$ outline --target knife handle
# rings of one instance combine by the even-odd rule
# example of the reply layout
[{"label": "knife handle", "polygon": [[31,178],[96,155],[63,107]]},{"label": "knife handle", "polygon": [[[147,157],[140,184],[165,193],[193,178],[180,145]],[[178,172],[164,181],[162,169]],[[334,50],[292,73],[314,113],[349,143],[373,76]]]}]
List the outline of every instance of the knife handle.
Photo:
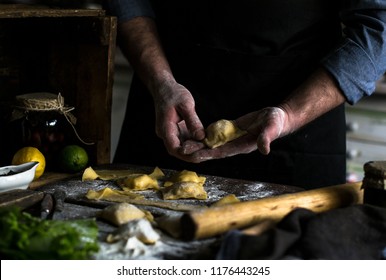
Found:
[{"label": "knife handle", "polygon": [[53,196],[55,200],[55,211],[60,212],[62,212],[64,209],[64,203],[66,196],[66,195],[65,191],[61,190],[55,190]]},{"label": "knife handle", "polygon": [[47,193],[48,194],[45,194],[41,203],[41,210],[40,208],[41,217],[42,219],[46,219],[51,212],[52,212],[53,208],[53,204],[54,204],[53,200],[52,195]]}]

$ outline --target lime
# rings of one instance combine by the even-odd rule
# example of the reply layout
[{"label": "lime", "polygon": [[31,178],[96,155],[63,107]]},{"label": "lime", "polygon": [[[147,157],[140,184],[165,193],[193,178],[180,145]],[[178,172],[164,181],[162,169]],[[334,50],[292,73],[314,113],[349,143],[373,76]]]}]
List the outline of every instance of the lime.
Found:
[{"label": "lime", "polygon": [[23,147],[16,152],[13,157],[12,162],[13,165],[18,165],[29,162],[35,161],[39,162],[39,164],[36,169],[35,172],[34,180],[38,179],[44,172],[46,165],[46,161],[44,156],[37,148],[33,147]]},{"label": "lime", "polygon": [[60,167],[63,171],[70,172],[78,172],[86,168],[88,163],[88,155],[85,149],[80,146],[76,145],[66,145],[60,152],[58,158],[58,162]]}]

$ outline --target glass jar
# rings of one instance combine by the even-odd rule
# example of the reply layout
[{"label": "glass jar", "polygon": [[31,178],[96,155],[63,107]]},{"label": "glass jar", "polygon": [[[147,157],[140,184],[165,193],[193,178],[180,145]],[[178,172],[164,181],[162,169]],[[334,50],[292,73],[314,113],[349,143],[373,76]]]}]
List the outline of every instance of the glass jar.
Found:
[{"label": "glass jar", "polygon": [[66,145],[66,141],[68,141],[65,130],[65,121],[62,115],[55,111],[39,112],[31,111],[26,114],[22,121],[21,128],[22,135],[21,140],[24,146],[32,146],[37,148],[42,152],[46,159],[47,169],[55,169],[55,159],[60,150]]},{"label": "glass jar", "polygon": [[15,139],[11,145],[13,154],[20,148],[26,146],[32,146],[37,148],[44,154],[46,161],[46,170],[57,170],[57,165],[56,160],[59,153],[62,148],[67,145],[76,143],[77,141],[73,131],[76,120],[74,116],[69,111],[74,108],[64,107],[64,98],[59,95],[48,93],[32,93],[23,95],[16,96],[16,104],[12,115],[11,128],[11,133]]},{"label": "glass jar", "polygon": [[365,163],[364,167],[365,175],[362,181],[362,188],[364,192],[363,203],[365,204],[369,204],[386,208],[386,161],[372,161]]}]

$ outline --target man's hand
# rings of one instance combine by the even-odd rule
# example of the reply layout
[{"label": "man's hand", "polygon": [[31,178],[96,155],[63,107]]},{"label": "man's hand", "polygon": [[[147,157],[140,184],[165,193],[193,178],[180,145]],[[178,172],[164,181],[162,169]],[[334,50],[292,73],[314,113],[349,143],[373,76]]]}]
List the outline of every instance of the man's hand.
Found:
[{"label": "man's hand", "polygon": [[181,145],[185,140],[190,139],[200,141],[204,139],[205,133],[202,123],[196,113],[194,100],[190,92],[183,86],[173,81],[168,81],[158,88],[158,92],[153,94],[156,111],[156,135],[162,139],[169,154],[181,159],[186,160],[184,155],[179,152],[181,149]]},{"label": "man's hand", "polygon": [[184,142],[182,152],[190,157],[186,157],[187,161],[198,163],[204,161],[223,158],[233,156],[239,154],[243,154],[252,152],[258,149],[261,153],[267,155],[270,151],[270,145],[274,140],[287,134],[291,131],[288,125],[285,111],[277,107],[269,107],[258,111],[247,114],[235,120],[235,123],[239,128],[248,132],[247,134],[215,149],[206,148],[204,144],[190,140]]},{"label": "man's hand", "polygon": [[178,158],[184,159],[183,154],[177,152],[181,147],[181,143],[187,139],[194,139],[198,141],[202,140],[205,136],[204,129],[195,111],[195,102],[190,92],[183,86],[176,82],[165,55],[159,38],[157,28],[153,19],[146,17],[137,17],[128,21],[119,24],[119,40],[121,49],[130,62],[132,66],[152,95],[154,101],[156,113],[156,133],[163,141],[168,152],[172,155]]},{"label": "man's hand", "polygon": [[241,129],[245,130],[251,135],[256,137],[256,145],[258,150],[263,154],[267,155],[270,151],[270,144],[275,140],[288,134],[292,130],[287,122],[288,118],[285,111],[280,108],[276,107],[268,107],[256,112],[253,112],[241,117],[236,120],[236,125]]}]

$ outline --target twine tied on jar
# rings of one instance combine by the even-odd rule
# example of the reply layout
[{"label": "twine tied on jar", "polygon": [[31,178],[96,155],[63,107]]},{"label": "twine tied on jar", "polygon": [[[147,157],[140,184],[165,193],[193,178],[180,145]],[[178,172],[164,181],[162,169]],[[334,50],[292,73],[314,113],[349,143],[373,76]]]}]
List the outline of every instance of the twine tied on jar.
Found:
[{"label": "twine tied on jar", "polygon": [[26,112],[31,111],[56,111],[64,116],[68,122],[71,126],[75,134],[80,141],[84,144],[89,145],[93,145],[94,143],[85,142],[79,135],[75,127],[77,120],[75,116],[70,112],[76,108],[74,107],[69,107],[65,106],[64,97],[60,93],[57,95],[51,93],[44,92],[32,93],[20,95],[16,96],[16,103],[15,109],[12,114],[12,120],[20,119],[25,116]]}]

